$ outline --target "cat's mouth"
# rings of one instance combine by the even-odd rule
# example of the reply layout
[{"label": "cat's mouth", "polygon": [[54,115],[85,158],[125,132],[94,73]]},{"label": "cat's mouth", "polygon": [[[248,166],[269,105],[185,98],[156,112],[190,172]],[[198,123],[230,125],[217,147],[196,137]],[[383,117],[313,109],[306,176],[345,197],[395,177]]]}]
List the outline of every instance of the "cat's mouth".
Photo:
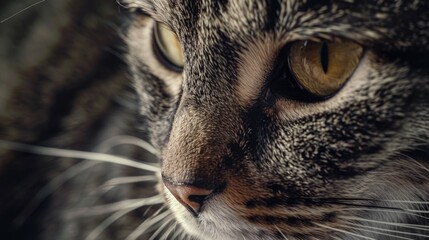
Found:
[{"label": "cat's mouth", "polygon": [[[194,209],[185,206],[176,199],[168,190],[164,188],[164,195],[172,212],[177,220],[189,235],[191,235],[200,239],[238,239],[239,236],[243,236],[247,239],[262,239],[261,234],[264,230],[253,225],[242,219],[230,205],[226,204],[216,196],[206,199],[206,201],[197,214]],[[259,235],[261,237],[254,237]]]},{"label": "cat's mouth", "polygon": [[197,213],[192,207],[187,206],[181,202],[165,187],[163,189],[164,196],[169,207],[176,219],[187,233],[199,239],[244,239],[275,239],[284,239],[282,236],[293,234],[297,234],[304,229],[310,234],[318,235],[322,233],[326,235],[326,231],[313,223],[313,217],[320,222],[328,224],[334,224],[332,218],[328,219],[321,209],[312,209],[299,206],[300,210],[306,209],[308,216],[295,217],[291,207],[287,212],[283,209],[269,210],[264,207],[258,208],[250,208],[244,204],[230,203],[231,198],[239,198],[239,196],[229,196],[230,191],[226,191],[219,195],[214,195],[206,200]]}]

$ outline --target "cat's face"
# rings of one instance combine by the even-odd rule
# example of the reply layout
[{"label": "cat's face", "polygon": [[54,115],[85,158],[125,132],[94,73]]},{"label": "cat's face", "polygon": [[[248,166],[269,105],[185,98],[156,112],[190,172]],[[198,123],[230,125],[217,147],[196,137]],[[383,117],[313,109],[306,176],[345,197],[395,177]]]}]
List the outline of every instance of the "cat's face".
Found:
[{"label": "cat's face", "polygon": [[[428,90],[429,23],[426,2],[348,1],[266,1],[199,1],[137,0],[127,2],[130,6],[143,10],[146,14],[134,16],[128,35],[129,59],[136,89],[141,99],[141,110],[151,142],[161,151],[163,184],[161,190],[167,204],[181,225],[189,235],[202,239],[350,239],[364,237],[383,239],[394,231],[428,235],[429,163],[427,152],[429,131]],[[161,22],[177,35],[177,43],[167,40],[162,43]],[[174,49],[165,53],[160,52],[160,43],[165,48]],[[415,224],[413,228],[404,228],[400,223]]]}]

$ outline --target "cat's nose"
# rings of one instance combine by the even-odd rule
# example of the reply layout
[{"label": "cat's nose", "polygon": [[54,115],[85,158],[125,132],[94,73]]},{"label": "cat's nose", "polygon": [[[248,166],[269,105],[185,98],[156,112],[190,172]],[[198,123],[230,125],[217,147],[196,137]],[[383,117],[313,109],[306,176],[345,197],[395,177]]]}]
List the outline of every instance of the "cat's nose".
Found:
[{"label": "cat's nose", "polygon": [[213,193],[213,189],[205,189],[190,185],[177,185],[172,183],[165,179],[163,179],[164,184],[167,188],[177,200],[180,203],[193,213],[194,215],[198,215],[204,202],[209,195]]}]

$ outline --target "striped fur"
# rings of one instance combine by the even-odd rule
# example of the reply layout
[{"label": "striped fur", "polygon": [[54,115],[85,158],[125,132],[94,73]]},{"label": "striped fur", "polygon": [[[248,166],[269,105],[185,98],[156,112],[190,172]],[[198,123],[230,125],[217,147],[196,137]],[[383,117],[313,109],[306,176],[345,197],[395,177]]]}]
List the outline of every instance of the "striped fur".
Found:
[{"label": "striped fur", "polygon": [[[279,1],[262,1],[126,0],[126,4],[137,10],[130,26],[128,37],[130,67],[141,103],[140,111],[152,144],[161,150],[162,173],[172,181],[219,189],[219,192],[205,203],[201,214],[196,218],[177,202],[165,188],[161,190],[176,219],[190,236],[200,239],[356,239],[364,237],[371,239],[391,239],[389,233],[413,239],[427,239],[429,233],[429,175],[428,142],[429,134],[429,75],[428,71],[429,53],[429,5],[427,1]],[[270,73],[281,56],[281,49],[296,40],[327,40],[340,41],[344,39],[352,40],[365,47],[365,55],[351,78],[340,92],[326,101],[306,103],[270,94]],[[152,49],[152,30],[155,21],[163,22],[174,30],[183,46],[186,63],[182,73],[172,72],[158,61]],[[422,228],[406,228],[398,223],[414,224]]]}]

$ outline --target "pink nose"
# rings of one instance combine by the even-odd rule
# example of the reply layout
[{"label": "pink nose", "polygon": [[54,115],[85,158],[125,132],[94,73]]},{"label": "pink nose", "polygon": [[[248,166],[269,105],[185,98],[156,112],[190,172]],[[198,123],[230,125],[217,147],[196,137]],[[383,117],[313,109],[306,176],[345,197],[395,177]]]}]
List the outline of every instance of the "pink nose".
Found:
[{"label": "pink nose", "polygon": [[197,187],[190,185],[177,185],[173,184],[167,180],[164,179],[164,184],[167,188],[177,200],[180,203],[193,213],[194,215],[198,215],[204,202],[209,195],[214,192],[211,190]]}]

